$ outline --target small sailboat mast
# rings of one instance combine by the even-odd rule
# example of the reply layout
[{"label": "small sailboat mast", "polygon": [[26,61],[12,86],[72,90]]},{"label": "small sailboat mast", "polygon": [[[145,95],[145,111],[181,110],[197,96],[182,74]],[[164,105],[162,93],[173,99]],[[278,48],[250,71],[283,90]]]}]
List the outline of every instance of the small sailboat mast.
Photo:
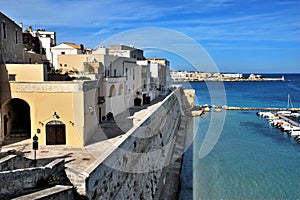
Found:
[{"label": "small sailboat mast", "polygon": [[293,107],[293,106],[290,96],[290,94],[288,94],[288,98],[287,111],[290,107],[290,105],[292,109]]}]

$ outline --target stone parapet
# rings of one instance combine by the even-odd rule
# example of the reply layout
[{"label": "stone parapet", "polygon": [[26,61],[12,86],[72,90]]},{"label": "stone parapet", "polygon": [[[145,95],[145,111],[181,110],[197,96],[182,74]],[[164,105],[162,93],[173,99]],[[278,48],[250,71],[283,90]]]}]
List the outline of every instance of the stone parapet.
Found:
[{"label": "stone parapet", "polygon": [[17,92],[38,93],[73,93],[85,91],[92,89],[97,87],[97,80],[92,80],[94,81],[79,81],[69,82],[61,81],[63,82],[58,81],[36,82],[37,83],[31,82],[15,82],[17,83],[12,82],[10,83],[12,87],[11,88],[15,90]]},{"label": "stone parapet", "polygon": [[23,194],[27,191],[31,191],[35,188],[43,187],[47,186],[42,186],[41,183],[48,184],[52,184],[47,181],[51,177],[56,177],[58,182],[63,181],[64,177],[64,169],[65,167],[63,159],[57,159],[50,163],[44,167],[40,167],[20,169],[14,170],[4,171],[0,172],[0,189],[1,199],[4,199],[19,196]]},{"label": "stone parapet", "polygon": [[[178,87],[163,101],[154,106],[145,113],[140,113],[143,117],[136,122],[133,128],[129,130],[126,134],[121,136],[119,140],[110,148],[98,158],[98,161],[86,171],[85,188],[79,192],[86,195],[90,199],[153,199],[157,198],[159,189],[164,181],[166,173],[164,172],[166,167],[170,165],[177,158],[173,153],[178,131],[181,121],[181,117],[184,113],[181,106],[186,107],[191,104],[185,95],[182,88]],[[182,156],[178,155],[179,160]]]}]

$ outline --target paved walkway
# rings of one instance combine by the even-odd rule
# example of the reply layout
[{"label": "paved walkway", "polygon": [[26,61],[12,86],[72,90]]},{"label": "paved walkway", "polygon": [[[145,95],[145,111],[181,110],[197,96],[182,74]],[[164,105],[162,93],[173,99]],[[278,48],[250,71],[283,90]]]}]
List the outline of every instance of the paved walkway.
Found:
[{"label": "paved walkway", "polygon": [[[132,116],[134,113],[147,108],[149,106],[157,103],[163,100],[166,96],[162,96],[152,101],[150,105],[145,105],[131,108],[125,111],[114,117],[114,120],[108,121],[103,122],[98,128],[94,135],[89,139],[87,146],[83,147],[71,147],[56,145],[50,146],[52,145],[40,145],[36,153],[37,157],[37,166],[43,166],[48,163],[57,158],[61,158],[65,159],[65,166],[74,170],[81,173],[85,172],[87,168],[93,164],[108,148],[115,144],[117,140],[119,140],[120,136],[127,132],[127,131],[133,127],[132,119],[128,119],[128,117]],[[32,149],[32,139],[28,139],[15,143],[9,143],[6,145],[2,146],[1,155],[9,151],[14,152],[23,153],[25,157],[33,159],[34,155],[34,151]]]}]

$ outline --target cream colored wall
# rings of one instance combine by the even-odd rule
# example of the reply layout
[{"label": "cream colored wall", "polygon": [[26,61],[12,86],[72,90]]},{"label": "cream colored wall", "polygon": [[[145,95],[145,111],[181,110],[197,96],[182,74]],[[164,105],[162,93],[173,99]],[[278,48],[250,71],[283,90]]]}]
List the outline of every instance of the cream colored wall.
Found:
[{"label": "cream colored wall", "polygon": [[[39,144],[46,145],[46,124],[51,121],[56,119],[53,118],[53,114],[55,111],[60,118],[58,120],[64,123],[66,127],[66,145],[71,146],[82,146],[85,144],[84,135],[84,121],[83,106],[84,102],[83,97],[83,92],[41,92],[18,92],[18,83],[10,83],[11,93],[10,95],[4,95],[11,98],[5,100],[4,104],[10,99],[17,98],[21,99],[25,101],[29,104],[30,108],[31,124],[31,139],[36,133],[39,138]],[[37,129],[41,130],[41,134],[37,134]]]},{"label": "cream colored wall", "polygon": [[[80,71],[82,71],[84,70],[83,65],[84,61],[85,63],[87,59],[87,55],[83,54],[79,54],[81,55],[58,55],[57,60],[57,67],[58,69],[61,68],[69,70],[76,69]],[[66,65],[68,66],[65,66]]]},{"label": "cream colored wall", "polygon": [[[84,62],[99,62],[104,63],[105,58],[105,55],[97,54],[82,54],[76,55],[67,54],[63,55],[58,55],[57,62],[57,68],[61,68],[65,70],[71,70],[76,69],[79,71],[84,71]],[[63,66],[60,66],[61,65]],[[65,66],[66,65],[68,66]]]},{"label": "cream colored wall", "polygon": [[84,123],[85,121],[84,128],[84,138],[85,144],[89,139],[94,133],[97,128],[99,123],[98,115],[99,117],[98,111],[97,98],[98,96],[96,88],[91,90],[87,91],[84,94]]},{"label": "cream colored wall", "polygon": [[0,65],[0,71],[1,81],[2,79],[7,79],[7,77],[2,77],[4,76],[8,76],[10,74],[15,74],[16,76],[16,82],[43,82],[45,78],[45,73],[44,75],[45,69],[45,68],[43,64],[7,64],[3,65],[4,64]]}]

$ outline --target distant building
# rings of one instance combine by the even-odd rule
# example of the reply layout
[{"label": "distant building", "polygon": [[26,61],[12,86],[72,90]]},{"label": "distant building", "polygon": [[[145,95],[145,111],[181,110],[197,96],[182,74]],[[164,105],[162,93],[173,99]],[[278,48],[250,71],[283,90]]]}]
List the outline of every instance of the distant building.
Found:
[{"label": "distant building", "polygon": [[262,79],[262,75],[260,75],[250,74],[248,78],[249,79],[251,80]]},{"label": "distant building", "polygon": [[243,77],[243,74],[237,73],[231,73],[229,74],[223,74],[221,75],[225,78],[228,78],[239,79]]},{"label": "distant building", "polygon": [[181,80],[185,79],[185,75],[176,71],[172,71],[170,72],[171,80],[176,81],[183,81]]},{"label": "distant building", "polygon": [[150,75],[151,89],[154,91],[156,91],[154,96],[151,98],[156,98],[156,96],[166,92],[171,80],[170,73],[170,69],[169,65],[170,63],[167,59],[163,58],[148,58],[147,61],[148,59],[151,63],[150,64]]},{"label": "distant building", "polygon": [[133,58],[139,60],[144,60],[143,50],[137,49],[132,46],[120,45],[112,45],[110,46],[109,47],[109,55],[121,57]]},{"label": "distant building", "polygon": [[[124,111],[128,108],[134,106],[134,99],[136,96],[137,91],[142,91],[140,87],[143,87],[141,82],[145,80],[140,73],[142,73],[144,68],[137,65],[136,60],[137,59],[125,57],[120,57],[104,54],[66,54],[62,55],[58,55],[58,65],[62,66],[63,70],[67,72],[74,71],[78,71],[80,77],[85,77],[85,79],[98,79],[101,90],[101,96],[105,98],[105,102],[101,107],[102,116],[106,115],[109,111],[116,115]],[[98,78],[95,74],[99,74],[98,77],[103,77],[102,79]],[[150,83],[150,80],[145,82]],[[75,77],[77,75],[71,75]]]},{"label": "distant building", "polygon": [[147,97],[149,97],[151,101],[152,100],[151,98],[152,94],[151,96],[152,91],[150,91],[150,61],[146,60],[141,60],[143,61],[137,61],[136,74],[137,74],[136,76],[137,92],[140,94],[143,101],[143,104],[147,103]]},{"label": "distant building", "polygon": [[[47,31],[43,29],[41,29],[33,30],[31,26],[28,27],[30,28],[25,29],[24,32],[23,38],[25,39],[26,37],[25,44],[25,48],[27,48],[27,51],[33,50],[32,51],[38,54],[41,54],[41,57],[42,63],[46,64],[48,68],[52,67],[53,57],[52,58],[51,48],[55,46],[56,44],[56,32],[52,31]],[[32,40],[29,35],[29,33],[32,37]]]},{"label": "distant building", "polygon": [[0,60],[0,64],[3,63],[23,63],[23,45],[22,32],[22,28],[2,13],[0,11]]},{"label": "distant building", "polygon": [[53,63],[52,63],[54,68],[56,69],[60,68],[67,67],[57,63],[58,55],[73,55],[86,54],[90,54],[91,52],[92,51],[86,48],[81,44],[82,45],[78,45],[73,43],[66,42],[62,42],[62,43],[58,45],[51,48],[51,50],[53,58]]}]

